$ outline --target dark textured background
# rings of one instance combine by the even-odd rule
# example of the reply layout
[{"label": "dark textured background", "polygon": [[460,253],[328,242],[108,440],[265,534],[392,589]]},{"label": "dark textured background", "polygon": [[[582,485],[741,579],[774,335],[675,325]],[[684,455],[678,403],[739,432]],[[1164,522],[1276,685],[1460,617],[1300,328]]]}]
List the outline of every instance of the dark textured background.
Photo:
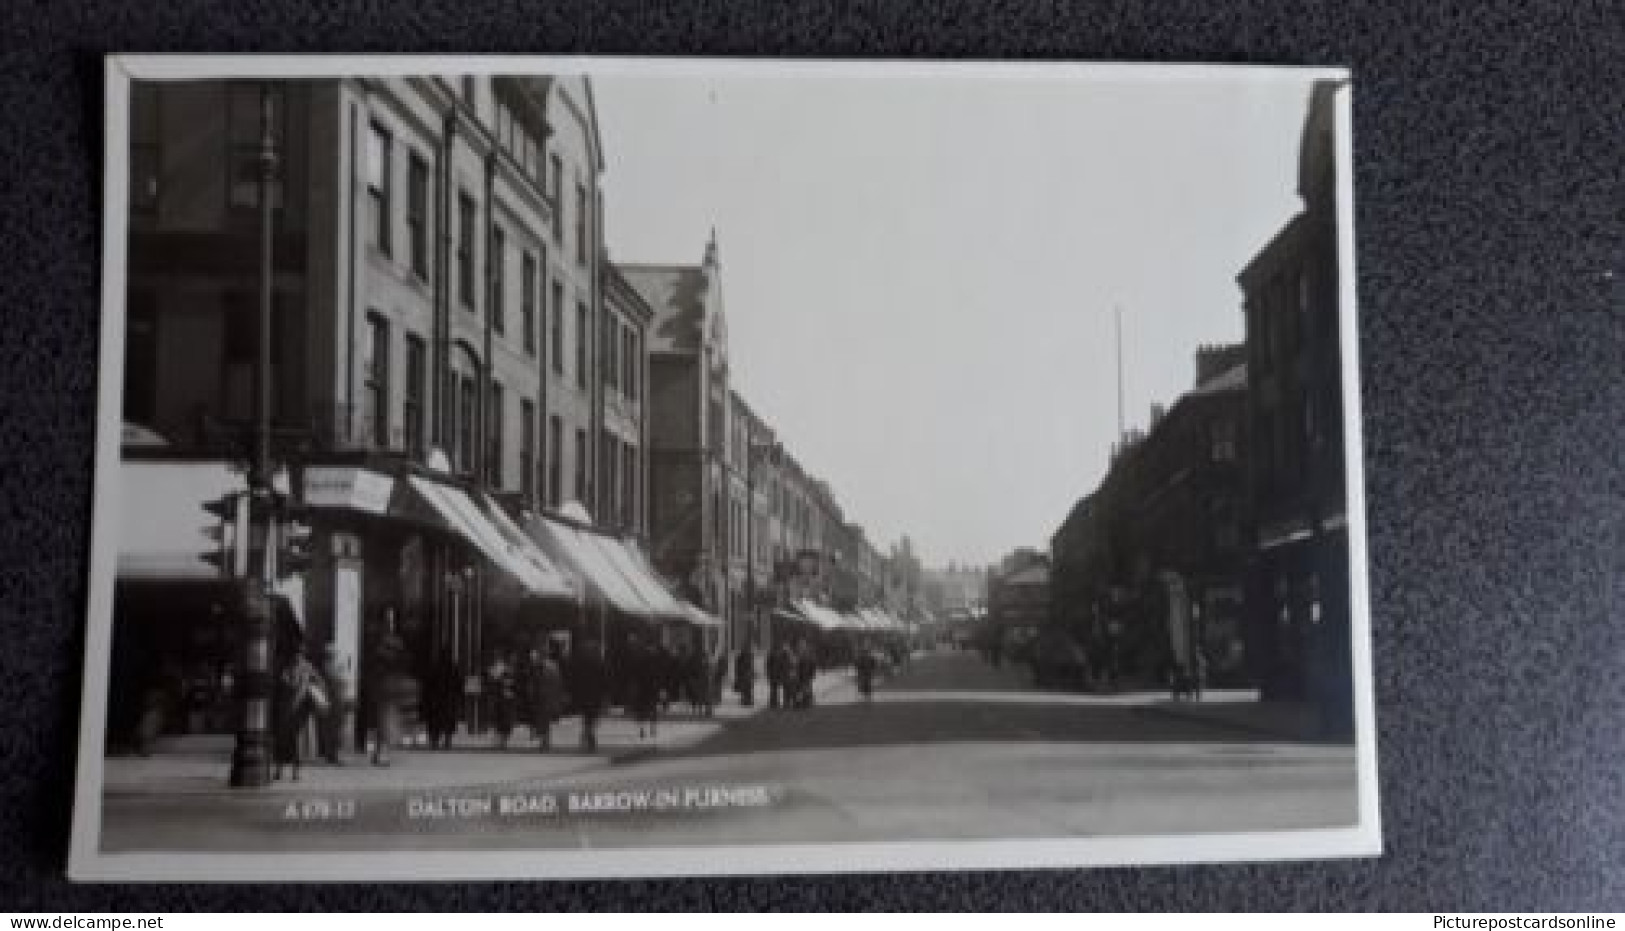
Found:
[{"label": "dark textured background", "polygon": [[[954,0],[923,6],[888,0],[608,2],[272,2],[13,0],[0,10],[0,166],[0,313],[0,499],[4,515],[0,589],[0,909],[668,908],[1477,909],[1625,909],[1625,629],[1616,604],[1625,598],[1625,5],[1615,2],[1262,3],[1245,0]],[[102,53],[117,51],[363,51],[1031,58],[1342,64],[1354,67],[1360,299],[1381,784],[1388,853],[1379,860],[1276,865],[854,877],[400,886],[72,886],[64,881],[88,545],[97,336]]]}]

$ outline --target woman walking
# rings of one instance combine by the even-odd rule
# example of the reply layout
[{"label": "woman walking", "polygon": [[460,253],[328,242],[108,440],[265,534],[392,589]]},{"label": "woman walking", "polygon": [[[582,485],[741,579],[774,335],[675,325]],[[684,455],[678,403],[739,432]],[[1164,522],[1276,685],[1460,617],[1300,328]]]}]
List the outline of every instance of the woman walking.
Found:
[{"label": "woman walking", "polygon": [[407,654],[404,643],[393,629],[393,612],[385,611],[385,629],[380,634],[366,674],[371,681],[369,688],[373,707],[373,724],[375,735],[373,744],[372,763],[376,766],[390,766],[390,751],[399,738],[401,698],[406,686],[403,665]]},{"label": "woman walking", "polygon": [[517,686],[513,667],[502,654],[498,654],[488,668],[484,687],[487,698],[491,725],[497,736],[499,749],[507,749],[515,722],[517,699]]},{"label": "woman walking", "polygon": [[635,637],[630,644],[627,655],[631,684],[631,712],[638,725],[639,739],[655,740],[663,674],[663,666],[659,653]]},{"label": "woman walking", "polygon": [[564,676],[562,669],[562,650],[557,641],[548,643],[547,651],[536,662],[533,673],[531,703],[532,724],[540,753],[551,750],[551,726],[563,713],[566,695]]},{"label": "woman walking", "polygon": [[754,691],[755,669],[754,655],[750,644],[746,643],[737,655],[734,670],[735,686],[741,705],[745,707],[751,707],[754,703]]},{"label": "woman walking", "polygon": [[274,707],[273,780],[280,779],[284,765],[291,766],[291,781],[298,781],[300,777],[301,751],[300,743],[313,714],[327,712],[329,700],[322,688],[320,674],[300,650],[295,649],[282,663],[278,676]]}]

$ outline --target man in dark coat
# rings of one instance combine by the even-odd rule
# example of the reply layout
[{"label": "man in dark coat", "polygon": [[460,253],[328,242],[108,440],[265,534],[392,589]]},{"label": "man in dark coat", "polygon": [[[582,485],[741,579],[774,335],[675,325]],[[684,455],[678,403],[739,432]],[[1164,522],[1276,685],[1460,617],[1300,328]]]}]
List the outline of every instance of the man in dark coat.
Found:
[{"label": "man in dark coat", "polygon": [[431,749],[451,749],[458,715],[458,705],[462,697],[463,681],[455,661],[448,652],[431,660],[423,690],[422,710]]},{"label": "man in dark coat", "polygon": [[608,681],[607,669],[596,641],[587,640],[573,647],[566,675],[566,684],[572,701],[582,717],[582,748],[588,752],[593,752],[597,749],[596,727],[603,708]]},{"label": "man in dark coat", "polygon": [[385,612],[385,623],[381,628],[367,667],[362,672],[370,681],[368,689],[373,706],[373,726],[376,732],[372,757],[373,765],[390,766],[390,751],[399,739],[401,708],[404,697],[409,687],[409,680],[405,673],[406,647],[400,637],[393,631],[393,612]]},{"label": "man in dark coat", "polygon": [[551,748],[551,726],[562,713],[565,693],[564,677],[560,664],[562,658],[559,643],[551,642],[545,654],[538,652],[530,677],[528,698],[530,705],[533,732],[538,742],[538,749],[545,752]]},{"label": "man in dark coat", "polygon": [[777,708],[789,702],[789,688],[791,684],[793,660],[787,644],[781,641],[770,653],[765,667],[769,685],[769,708]]},{"label": "man in dark coat", "polygon": [[817,671],[817,662],[812,644],[805,640],[801,640],[794,666],[795,696],[794,706],[800,708],[810,707],[813,702],[813,684]]},{"label": "man in dark coat", "polygon": [[737,654],[734,671],[735,687],[742,705],[749,708],[754,702],[754,689],[755,669],[754,654],[748,642]]}]

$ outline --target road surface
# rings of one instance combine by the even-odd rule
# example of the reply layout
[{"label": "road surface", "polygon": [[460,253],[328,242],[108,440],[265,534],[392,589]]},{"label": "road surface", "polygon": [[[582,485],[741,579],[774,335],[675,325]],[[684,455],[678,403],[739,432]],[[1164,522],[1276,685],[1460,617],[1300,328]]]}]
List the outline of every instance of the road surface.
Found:
[{"label": "road surface", "polygon": [[543,778],[491,780],[472,767],[457,785],[406,790],[378,785],[338,792],[172,794],[154,790],[111,794],[105,798],[103,850],[219,851],[574,848],[850,841],[1083,837],[1348,826],[1357,819],[1353,747],[1274,741],[1161,711],[1159,696],[1081,696],[1032,690],[1019,669],[988,667],[975,653],[940,652],[918,657],[866,701],[842,684],[808,711],[770,710],[730,723],[690,747],[641,751]]}]

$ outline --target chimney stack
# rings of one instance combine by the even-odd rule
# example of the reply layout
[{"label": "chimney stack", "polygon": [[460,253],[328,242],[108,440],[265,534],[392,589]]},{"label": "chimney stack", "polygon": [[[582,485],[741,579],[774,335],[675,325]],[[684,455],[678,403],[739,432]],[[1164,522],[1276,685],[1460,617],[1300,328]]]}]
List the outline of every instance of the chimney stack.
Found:
[{"label": "chimney stack", "polygon": [[1199,347],[1195,354],[1195,365],[1196,371],[1195,386],[1199,387],[1212,379],[1237,366],[1246,363],[1246,348],[1244,344],[1207,344]]}]

